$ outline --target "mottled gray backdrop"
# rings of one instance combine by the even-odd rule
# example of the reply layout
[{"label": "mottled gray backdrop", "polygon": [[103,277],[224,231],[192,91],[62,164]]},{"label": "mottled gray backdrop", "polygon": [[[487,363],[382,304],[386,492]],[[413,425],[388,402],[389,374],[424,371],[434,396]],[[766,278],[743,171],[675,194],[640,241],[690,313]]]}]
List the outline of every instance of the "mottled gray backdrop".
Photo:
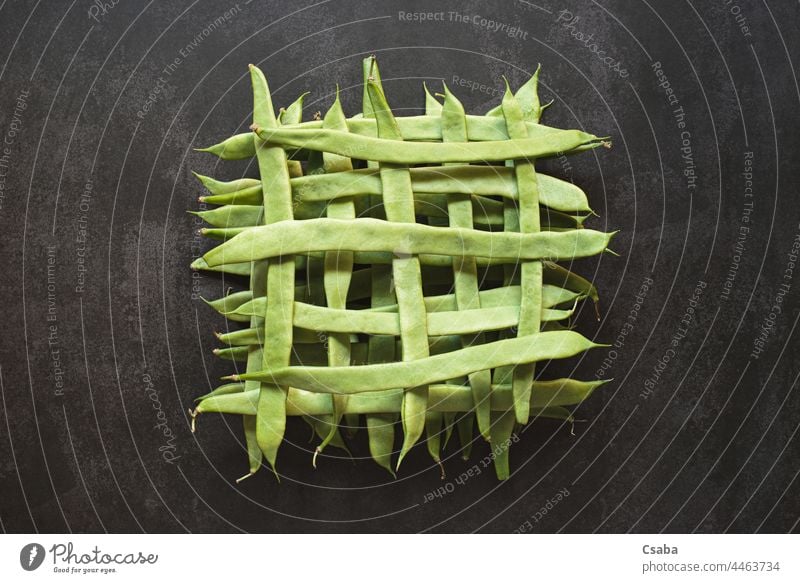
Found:
[{"label": "mottled gray backdrop", "polygon": [[[288,531],[782,532],[796,530],[800,513],[796,332],[800,291],[798,178],[798,4],[773,0],[688,2],[550,0],[485,2],[151,2],[77,0],[71,3],[0,2],[0,204],[3,331],[0,358],[0,526],[5,531],[175,532]],[[512,478],[499,484],[490,469],[463,476],[489,452],[481,443],[468,463],[448,449],[444,482],[421,444],[412,452],[396,480],[367,459],[324,457],[313,470],[307,426],[294,418],[279,456],[280,484],[267,470],[237,486],[233,480],[246,472],[239,419],[207,415],[192,435],[187,410],[232,367],[210,355],[223,320],[192,295],[216,296],[241,283],[205,274],[195,281],[187,265],[209,245],[195,242],[197,197],[203,193],[191,170],[230,180],[255,169],[192,151],[247,128],[252,110],[247,63],[264,69],[279,107],[310,90],[305,119],[329,106],[337,82],[348,114],[359,111],[362,59],[377,54],[390,103],[403,116],[422,112],[422,81],[436,90],[444,80],[471,112],[482,113],[498,103],[504,75],[516,87],[541,63],[541,98],[553,101],[544,122],[610,136],[615,146],[539,166],[584,188],[598,214],[588,225],[601,230],[622,230],[612,244],[618,255],[579,261],[574,268],[594,280],[602,296],[600,322],[587,303],[576,320],[579,329],[599,342],[614,343],[547,372],[613,380],[578,408],[576,427],[539,420],[524,429],[511,451]],[[364,435],[351,440],[354,457],[368,456]]]}]

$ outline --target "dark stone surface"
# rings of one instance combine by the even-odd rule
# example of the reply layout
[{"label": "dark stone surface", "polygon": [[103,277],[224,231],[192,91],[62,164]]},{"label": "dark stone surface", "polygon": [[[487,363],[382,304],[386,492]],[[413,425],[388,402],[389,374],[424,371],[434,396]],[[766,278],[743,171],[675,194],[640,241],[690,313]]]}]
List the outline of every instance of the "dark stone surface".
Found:
[{"label": "dark stone surface", "polygon": [[[122,3],[101,12],[89,1],[55,6],[3,3],[0,16],[0,139],[8,139],[2,186],[2,301],[5,305],[1,364],[0,519],[8,532],[446,531],[513,531],[528,521],[535,532],[784,532],[798,529],[797,319],[800,270],[785,279],[789,251],[800,230],[797,117],[798,7],[787,3],[646,3],[532,2],[334,2],[284,3]],[[185,411],[231,367],[212,358],[213,330],[225,325],[200,300],[191,301],[194,218],[188,215],[201,191],[190,170],[229,179],[254,170],[192,151],[248,127],[251,108],[247,63],[257,63],[267,74],[278,106],[311,89],[306,116],[328,107],[337,81],[348,113],[357,112],[361,90],[360,60],[371,52],[379,57],[389,100],[402,115],[418,113],[423,104],[421,85],[447,81],[471,112],[482,112],[498,102],[502,74],[516,86],[542,62],[542,99],[555,101],[544,119],[551,126],[583,128],[614,139],[614,148],[540,165],[583,186],[600,217],[590,220],[592,228],[622,230],[612,245],[621,256],[579,261],[578,271],[594,278],[602,296],[600,323],[586,304],[577,320],[580,330],[599,341],[615,342],[647,276],[654,282],[622,347],[602,349],[546,371],[591,379],[611,355],[610,383],[579,408],[575,433],[555,422],[534,421],[511,451],[513,477],[499,484],[489,468],[458,486],[454,481],[489,452],[479,444],[470,462],[462,462],[450,449],[445,483],[421,446],[414,449],[396,481],[368,460],[322,459],[313,471],[307,429],[299,419],[291,423],[279,460],[281,484],[265,471],[238,486],[232,480],[246,471],[238,419],[206,416],[193,436]],[[687,189],[681,134],[673,109],[683,107],[697,186]],[[685,337],[667,354],[698,281],[706,284]],[[175,439],[177,462],[165,462],[154,397]],[[729,295],[722,298],[741,225],[749,228]],[[401,22],[397,11],[443,10],[443,21]],[[216,296],[235,283],[204,275],[198,283],[202,295]],[[776,315],[763,353],[753,358],[754,341],[770,312]],[[651,395],[642,397],[645,383],[664,354],[671,356]],[[680,103],[670,106],[652,65],[659,62]],[[516,38],[471,20],[476,16],[521,28]],[[752,152],[752,198],[745,198],[745,152]],[[626,78],[603,63],[592,50],[619,61]],[[425,494],[450,484],[453,492],[424,504]],[[563,489],[570,494],[543,514],[535,514]],[[364,436],[352,440],[355,457],[368,455]],[[563,9],[578,17],[569,30],[558,19]],[[456,77],[488,86],[482,91],[459,87]],[[82,216],[87,230],[84,257],[78,239]],[[776,313],[775,305],[782,282],[791,285]],[[163,85],[149,111],[137,116],[158,86]],[[57,387],[53,356],[63,371],[63,390]],[[748,224],[741,223],[746,202],[753,202]],[[735,19],[737,9],[749,28],[746,36]],[[80,265],[85,265],[83,292],[77,290]],[[569,32],[594,35],[587,45]],[[178,57],[182,60],[169,75],[163,70]],[[48,246],[54,261],[48,285]],[[211,25],[232,6],[235,14]],[[88,181],[92,196],[80,205]]]}]

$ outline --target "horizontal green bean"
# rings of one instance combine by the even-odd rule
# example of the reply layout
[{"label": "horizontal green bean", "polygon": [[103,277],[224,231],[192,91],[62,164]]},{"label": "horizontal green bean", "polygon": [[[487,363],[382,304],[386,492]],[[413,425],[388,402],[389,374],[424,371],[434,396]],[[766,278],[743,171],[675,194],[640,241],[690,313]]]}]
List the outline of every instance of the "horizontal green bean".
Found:
[{"label": "horizontal green bean", "polygon": [[511,261],[522,259],[568,259],[593,255],[603,251],[615,233],[604,233],[587,229],[564,232],[545,232],[530,234],[507,232],[487,233],[468,229],[454,228],[442,229],[419,224],[401,224],[372,219],[341,220],[324,218],[301,221],[282,221],[268,225],[250,228],[206,253],[203,257],[207,266],[213,267],[285,255],[323,251],[352,250],[386,252],[397,254],[434,254],[454,256],[468,255]]}]

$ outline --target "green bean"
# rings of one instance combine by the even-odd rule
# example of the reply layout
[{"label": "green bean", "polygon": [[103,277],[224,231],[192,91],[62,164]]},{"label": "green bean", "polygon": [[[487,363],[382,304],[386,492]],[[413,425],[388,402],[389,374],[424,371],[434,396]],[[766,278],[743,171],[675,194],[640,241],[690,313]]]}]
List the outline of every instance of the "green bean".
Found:
[{"label": "green bean", "polygon": [[[451,166],[436,166],[412,168],[410,174],[415,197],[425,200],[435,195],[447,196],[469,194],[481,196],[496,196],[517,200],[518,194],[513,169],[497,166],[473,166],[457,164]],[[367,168],[345,173],[307,175],[291,179],[293,197],[298,206],[305,205],[308,209],[319,208],[309,205],[314,202],[323,202],[349,196],[379,196],[381,192],[380,177],[376,169]],[[570,213],[591,212],[584,192],[574,184],[543,174],[536,174],[540,193],[540,204],[552,209]],[[263,201],[260,185],[249,183],[247,187],[200,198],[203,202],[218,204],[260,205]],[[483,205],[491,204],[488,199],[481,198]],[[226,186],[234,183],[218,183]]]},{"label": "green bean", "polygon": [[[353,253],[345,250],[325,253],[323,282],[326,300],[329,307],[336,311],[344,310],[353,270]],[[350,334],[333,333],[328,336],[329,345],[328,352],[329,366],[349,366],[351,358],[350,351]],[[331,420],[331,431],[318,447],[316,452],[320,452],[335,436],[337,427],[340,423],[346,409],[347,395],[332,395],[333,413]],[[342,109],[337,87],[336,99],[323,120],[323,127],[347,132],[346,118]],[[351,199],[343,198],[331,202],[328,206],[328,217],[347,220],[355,219],[355,208]],[[350,159],[323,152],[323,165],[326,173],[344,172],[353,171]],[[348,420],[348,426],[357,425],[357,418]]]},{"label": "green bean", "polygon": [[599,296],[596,288],[591,282],[559,265],[545,260],[543,263],[543,282],[574,291],[592,299],[597,307],[599,300]]},{"label": "green bean", "polygon": [[[401,133],[407,141],[434,141],[442,139],[441,123],[437,117],[427,116],[411,116],[398,118],[398,124]],[[508,139],[505,124],[501,114],[492,117],[466,115],[468,137],[470,141],[495,141]],[[247,133],[238,134],[210,147],[197,149],[197,151],[211,153],[225,160],[236,160],[252,158],[256,155],[254,146],[246,140]],[[354,134],[372,137],[377,135],[375,120],[365,115],[363,118],[352,117],[347,120],[348,130]],[[542,125],[526,120],[526,126],[532,135],[544,137],[549,133],[556,133],[563,130]],[[312,122],[291,126],[291,129],[300,129],[307,132],[322,128],[322,121]],[[500,113],[500,106],[495,110]],[[580,147],[577,151],[584,151]],[[302,151],[299,155],[305,155]]]},{"label": "green bean", "polygon": [[[304,415],[303,418],[314,430],[317,436],[324,441],[326,445],[330,445],[344,450],[349,453],[349,451],[334,421],[334,415]],[[315,454],[321,453],[323,449],[318,446]]]},{"label": "green bean", "polygon": [[[304,98],[310,93],[307,92],[300,95],[298,99],[293,102],[288,108],[282,109],[278,118],[280,125],[298,124],[302,122],[302,114]],[[293,177],[302,175],[302,167],[300,161],[294,160],[287,160],[287,167],[289,175]]]},{"label": "green bean", "polygon": [[541,117],[542,109],[538,93],[538,82],[541,66],[539,65],[532,76],[520,87],[514,95],[515,99],[519,103],[523,121],[529,123],[538,124]]},{"label": "green bean", "polygon": [[[249,463],[249,473],[236,481],[238,482],[254,474],[260,469],[264,452],[259,437],[258,416],[243,416],[243,427]],[[235,197],[241,200],[241,193],[248,188],[252,188],[252,183],[256,182],[256,187],[260,189],[260,181],[241,180],[226,184],[222,183],[211,184],[209,180],[203,180],[206,187],[218,197]],[[255,261],[250,264],[250,290],[252,297],[264,297],[266,293],[266,278],[268,270],[268,264],[264,261]],[[249,346],[247,356],[246,371],[250,372],[257,369],[264,359],[263,346],[263,341],[254,346]],[[259,332],[265,325],[263,316],[251,316],[250,325],[252,330]],[[260,384],[256,381],[245,381],[245,390],[260,390]],[[230,222],[236,215],[239,221],[247,219],[239,216],[243,213],[234,210],[225,218]],[[262,210],[254,220],[252,224],[262,224],[264,220],[264,214]],[[254,146],[259,139],[255,135],[253,142]],[[262,109],[258,115],[266,115]],[[254,95],[258,92],[254,85]]]},{"label": "green bean", "polygon": [[255,344],[260,345],[263,341],[263,325],[259,325],[244,329],[238,330],[223,334],[217,334],[217,338],[224,344],[231,346],[246,346]]},{"label": "green bean", "polygon": [[213,226],[221,228],[231,228],[255,226],[263,223],[263,206],[247,205],[228,205],[214,209],[192,213],[201,218],[205,221]]},{"label": "green bean", "polygon": [[341,131],[321,129],[312,131],[283,128],[270,129],[254,123],[253,131],[268,144],[288,148],[305,148],[310,150],[330,152],[338,155],[356,157],[360,153],[369,153],[369,158],[382,162],[398,164],[420,164],[433,161],[443,162],[481,162],[517,159],[525,159],[556,155],[583,146],[601,144],[601,138],[576,130],[564,130],[549,132],[541,137],[499,141],[471,142],[460,144],[441,142],[428,142],[422,143],[402,142],[394,145],[391,140],[356,135]]},{"label": "green bean", "polygon": [[[590,296],[597,307],[598,291],[592,283],[556,263],[605,252],[614,234],[584,228],[584,220],[592,215],[585,192],[569,182],[535,173],[535,159],[584,151],[607,143],[590,133],[540,126],[539,69],[513,94],[508,84],[501,104],[484,116],[470,116],[447,87],[435,97],[424,85],[425,115],[395,119],[388,105],[374,56],[363,60],[363,112],[347,119],[338,94],[323,119],[302,122],[304,94],[276,116],[264,74],[251,65],[254,105],[252,130],[205,149],[225,159],[257,158],[259,178],[239,178],[228,182],[197,174],[207,192],[200,202],[219,206],[193,213],[208,224],[200,233],[221,243],[194,261],[191,268],[242,276],[250,289],[208,302],[219,313],[246,326],[217,333],[216,356],[247,363],[243,373],[224,377],[231,381],[202,396],[193,415],[215,411],[242,415],[250,476],[258,470],[264,457],[274,471],[288,416],[302,416],[320,438],[312,463],[328,444],[346,449],[341,429],[356,429],[365,414],[371,457],[392,474],[424,432],[429,456],[441,466],[441,451],[456,428],[465,459],[472,447],[475,418],[480,435],[490,443],[498,479],[510,476],[509,451],[515,425],[542,417],[575,423],[569,407],[580,403],[603,383],[569,379],[537,380],[534,366],[539,362],[570,357],[600,345],[573,331],[570,319],[579,301]],[[397,461],[393,461],[396,422],[404,429]]]},{"label": "green bean", "polygon": [[[267,294],[268,300],[265,321],[265,340],[263,350],[263,367],[286,366],[290,362],[292,328],[291,313],[287,313],[285,303],[294,301],[295,261],[290,257],[283,257],[269,263],[267,279]],[[267,224],[292,219],[291,190],[286,155],[283,150],[265,145],[256,148],[263,189],[264,205],[264,219]],[[269,379],[264,379],[261,384],[256,425],[258,444],[274,471],[278,449],[283,439],[286,417],[285,412],[287,387],[275,384]],[[278,127],[266,79],[258,68],[251,66],[254,100],[254,122],[265,127]]]},{"label": "green bean", "polygon": [[443,422],[445,426],[445,437],[442,445],[442,449],[446,448],[453,433],[456,423],[457,412],[443,412]]},{"label": "green bean", "polygon": [[241,233],[250,227],[236,227],[234,228],[204,228],[200,229],[200,234],[209,238],[224,241],[228,240]]},{"label": "green bean", "polygon": [[[354,264],[365,265],[369,264],[378,269],[392,263],[394,253],[387,251],[354,251]],[[203,257],[199,257],[192,264],[192,269],[199,270],[219,271],[237,275],[248,276],[247,264],[245,259],[240,263],[227,263],[217,267],[210,268]],[[509,266],[511,273],[519,269],[519,261],[529,257],[514,258],[503,256],[485,257],[477,256],[476,260],[479,270],[489,269],[499,266]],[[434,269],[451,268],[453,256],[423,253],[418,255],[422,268]],[[324,257],[324,251],[309,251],[309,252],[297,254],[296,259],[298,266],[305,265],[303,262],[309,257],[318,258]],[[578,282],[568,278],[564,279],[558,274],[554,274],[552,281],[568,286],[574,286],[578,289],[583,289]],[[569,235],[569,233],[555,231],[541,234],[550,234]],[[614,232],[604,234],[613,239]],[[546,259],[542,264],[553,263]],[[547,272],[547,267],[543,265],[543,270]],[[369,293],[367,289],[359,293]],[[566,272],[565,268],[558,266],[562,270]],[[575,256],[568,259],[578,258]],[[488,235],[491,233],[482,233]]]},{"label": "green bean", "polygon": [[[316,448],[312,463],[316,468],[316,457],[329,444],[346,449],[338,428],[346,403],[346,397],[332,394],[333,414],[312,420],[322,441]],[[329,336],[328,362],[330,366],[350,366],[350,339],[348,335],[338,335],[334,334]],[[312,271],[321,271],[324,275],[325,295],[331,300],[328,291],[330,284],[329,279],[331,275],[330,260],[327,255],[323,261],[309,262],[307,279],[309,283],[318,279],[313,276]],[[338,115],[343,117],[337,89],[336,101],[326,116],[324,123],[340,129]],[[280,119],[283,124],[301,121],[302,101],[299,106],[295,105],[295,111],[290,107]],[[328,172],[335,171],[337,166],[343,162],[323,153],[321,170]],[[318,286],[312,289],[309,285],[306,289],[309,300],[321,303],[323,289]],[[302,175],[302,169],[299,161],[289,161],[289,173],[294,177]],[[304,218],[307,212],[307,205],[294,204],[295,218]],[[294,342],[299,342],[303,337],[303,329],[294,329],[292,333]],[[325,211],[324,207],[318,207],[312,211],[317,217],[322,215]],[[346,201],[336,201],[329,206],[328,210],[337,205],[346,206]],[[344,290],[344,298],[346,298],[350,277],[348,275]],[[339,218],[354,218],[354,215],[344,214]],[[309,334],[309,339],[315,336]],[[337,216],[334,210],[333,216]],[[352,270],[352,258],[350,268]],[[337,282],[340,286],[343,282]]]},{"label": "green bean", "polygon": [[464,461],[468,460],[470,456],[473,444],[473,437],[474,415],[471,413],[467,413],[460,418],[456,423],[461,449],[461,456]]},{"label": "green bean", "polygon": [[[557,321],[546,321],[542,323],[541,331],[557,331],[570,330],[574,329],[574,325],[564,325]],[[497,382],[502,382],[498,380]]]},{"label": "green bean", "polygon": [[[402,346],[402,361],[406,363],[428,358],[429,352],[421,276],[421,266],[418,258],[400,251],[395,253],[392,267],[399,317],[399,330]],[[408,168],[383,162],[379,166],[383,197],[383,203],[388,223],[394,222],[415,224],[412,186]],[[412,384],[404,393],[401,411],[401,420],[404,431],[404,438],[397,464],[398,468],[407,453],[424,432],[428,390],[425,383]],[[373,81],[367,80],[367,90],[377,125],[378,139],[400,145],[404,143],[399,128],[380,87]]]},{"label": "green bean", "polygon": [[[520,286],[507,286],[500,288],[490,289],[478,292],[479,302],[482,307],[489,308],[503,306],[518,306],[520,302]],[[549,308],[569,302],[571,303],[583,297],[578,293],[552,285],[544,284],[542,290],[542,308]],[[425,296],[425,305],[428,312],[438,312],[454,310],[458,308],[455,294]],[[241,305],[244,311],[251,303]]]},{"label": "green bean", "polygon": [[[520,277],[521,297],[518,330],[519,337],[538,333],[540,329],[542,310],[541,306],[542,266],[537,260],[522,263]],[[540,232],[539,195],[536,175],[533,162],[517,160],[514,167],[519,195],[519,225],[521,233],[536,233]],[[512,373],[512,384],[515,400],[514,411],[517,423],[523,425],[527,423],[530,413],[530,394],[534,373],[534,364],[525,364],[514,369]],[[506,90],[502,102],[502,110],[511,139],[527,139],[527,130],[524,123],[522,108],[506,82]]]},{"label": "green bean", "polygon": [[[374,310],[386,305],[396,305],[397,300],[394,293],[391,269],[385,265],[374,265],[371,269],[370,294],[371,292],[370,305]],[[386,420],[379,418],[372,420],[366,415],[368,429],[372,425],[374,430],[369,434],[371,454],[377,463],[384,466],[391,463],[393,448],[394,429],[385,428],[381,430],[374,429]],[[374,111],[368,88],[370,81],[382,88],[380,71],[374,56],[362,60],[363,85],[362,102],[362,115],[375,127]],[[370,335],[368,342],[368,362],[374,364],[394,361],[399,351],[393,336]],[[385,218],[383,211],[383,200],[378,196],[369,196],[370,206],[367,214],[375,219]],[[378,164],[373,161],[367,161],[368,168],[378,171]],[[373,434],[376,441],[373,445]]]},{"label": "green bean", "polygon": [[211,301],[201,298],[208,305],[221,314],[234,321],[245,322],[250,322],[249,314],[237,314],[236,310],[252,301],[253,298],[251,290],[236,292]]},{"label": "green bean", "polygon": [[256,473],[260,469],[262,460],[263,453],[257,441],[257,418],[254,416],[243,416],[243,428],[245,436],[245,442],[248,458],[248,474],[240,478],[237,482]]},{"label": "green bean", "polygon": [[[359,333],[381,335],[401,335],[401,316],[397,313],[360,310],[333,309],[295,301],[293,325],[301,329],[331,332],[338,335]],[[480,308],[466,311],[452,311],[429,313],[427,319],[427,336],[475,335],[482,330],[498,330],[517,326],[519,322],[519,306],[505,306],[503,307]],[[227,334],[223,340],[238,344],[243,341],[248,344],[263,342],[263,336],[254,328]],[[567,318],[572,315],[573,310],[542,309],[541,320],[546,321],[555,321]]]},{"label": "green bean", "polygon": [[443,413],[428,409],[425,414],[426,445],[429,454],[437,465],[440,467],[442,480],[445,478],[445,474],[444,467],[442,466],[440,453],[441,449],[442,433]]},{"label": "green bean", "polygon": [[[435,166],[410,168],[413,192],[424,197],[434,194],[450,195],[467,194],[486,196],[496,196],[517,200],[518,194],[513,169],[497,166],[473,166],[457,164],[451,166]],[[347,173],[325,174],[292,178],[293,197],[299,202],[315,202],[350,196],[381,195],[380,177],[376,169],[366,168]],[[564,212],[591,212],[584,192],[574,184],[543,174],[537,174],[537,180],[540,190],[540,203],[550,208]]]},{"label": "green bean", "polygon": [[[508,411],[504,412],[492,412],[491,440],[494,458],[494,462],[497,478],[501,480],[507,479],[510,474],[509,463],[510,441],[513,432],[515,421],[515,415],[513,411]],[[514,400],[515,406],[518,402],[518,399],[515,395]]]},{"label": "green bean", "polygon": [[[531,396],[531,410],[538,410],[577,405],[591,396],[593,392],[609,381],[581,381],[573,379],[557,379],[546,381],[535,380]],[[209,397],[198,403],[197,413],[219,413],[253,415],[257,413],[259,390],[252,390]],[[472,399],[470,387],[451,384],[430,384],[428,410],[445,413],[470,410]],[[399,410],[403,393],[403,389],[391,389],[379,392],[365,392],[351,395],[347,402],[348,412],[368,415],[379,414],[384,411]],[[331,414],[332,406],[329,395],[307,391],[292,387],[288,391],[286,410],[289,416],[310,415],[318,416]],[[492,385],[492,411],[508,411],[514,406],[511,385]],[[472,428],[462,434],[462,444],[472,442]],[[467,424],[460,418],[455,422],[460,433]],[[391,442],[386,446],[392,448]]]},{"label": "green bean", "polygon": [[[227,295],[222,298],[207,303],[223,315],[229,316],[246,317],[243,321],[248,321],[250,315],[263,315],[266,307],[266,300],[259,298],[253,299],[251,291],[243,291]],[[355,270],[352,276],[352,283],[347,292],[347,302],[353,302],[370,297],[370,284],[374,270],[370,268]],[[433,286],[448,285],[450,280],[449,274],[450,270],[449,266],[445,269],[433,267],[423,269],[423,277],[428,284]],[[449,295],[426,297],[426,305],[430,301],[432,306],[437,302],[451,302],[447,305],[455,306],[454,296]],[[487,290],[489,298],[497,298],[489,301],[498,302],[509,293],[514,294],[514,290]],[[308,297],[308,287],[304,284],[295,286],[295,299],[299,301]],[[490,272],[482,274],[482,280],[489,282],[495,282],[494,276]],[[546,292],[555,298],[562,293],[554,287]],[[510,299],[496,305],[505,305],[513,303],[513,299]],[[565,297],[561,303],[572,300],[577,296]],[[390,309],[397,304],[393,303],[380,309]],[[435,308],[440,311],[446,308]],[[557,305],[554,301],[553,306]]]},{"label": "green bean", "polygon": [[[252,178],[242,178],[232,181],[224,182],[193,172],[193,173],[201,182],[206,189],[213,195],[222,195],[235,193],[247,190],[258,189],[260,192],[260,181]],[[252,135],[249,141],[253,142]]]},{"label": "green bean", "polygon": [[[507,287],[485,290],[478,293],[480,305],[486,308],[494,308],[504,306],[520,306],[520,286],[505,286]],[[551,308],[569,302],[573,302],[583,297],[579,294],[553,285],[545,284],[542,289],[542,308]],[[443,312],[459,310],[455,294],[446,294],[444,295],[433,295],[424,297],[424,305],[429,315],[434,312]],[[255,315],[263,316],[266,308],[266,298],[257,298],[251,301],[241,304],[233,314],[243,317]],[[397,312],[397,304],[387,304],[376,308],[370,308],[367,312]],[[295,312],[299,306],[295,304]],[[299,297],[296,291],[295,298]]]},{"label": "green bean", "polygon": [[205,148],[197,148],[196,151],[201,152],[211,153],[224,160],[240,160],[254,157],[256,154],[256,149],[253,143],[252,137],[245,133],[235,135],[218,144]]},{"label": "green bean", "polygon": [[[442,105],[429,91],[426,84],[423,82],[423,87],[425,95],[425,106],[426,116],[440,116],[442,112]],[[442,131],[442,137],[444,134],[444,128]],[[401,128],[401,134],[403,133]]]},{"label": "green bean", "polygon": [[192,270],[202,270],[223,273],[229,275],[233,275],[246,277],[250,276],[250,264],[245,262],[237,263],[225,263],[213,266],[209,266],[202,257],[198,257],[191,265]]},{"label": "green bean", "polygon": [[[490,233],[458,228],[442,229],[419,224],[389,223],[373,219],[361,219],[348,221],[335,219],[313,219],[304,221],[283,221],[273,224],[246,229],[238,235],[207,252],[203,257],[206,265],[213,267],[293,254],[321,251],[353,250],[387,252],[398,254],[438,254],[456,257],[468,255],[515,261],[521,259],[569,259],[597,254],[605,249],[615,233],[604,233],[588,229],[564,232],[518,233]],[[199,267],[204,267],[198,262],[194,263]]]},{"label": "green bean", "polygon": [[[477,263],[474,257],[464,256],[459,260],[454,258],[453,265],[455,291],[457,309],[476,315],[482,311],[478,289]],[[469,381],[472,388],[474,408],[479,430],[487,441],[491,438],[490,430],[491,414],[490,402],[491,382],[491,373],[487,370],[473,372],[469,376]],[[445,100],[441,109],[443,141],[464,143],[468,140],[465,110],[461,103],[449,90],[445,84]],[[472,202],[470,194],[450,195],[448,202],[448,213],[451,227],[467,229],[473,229]],[[485,336],[480,332],[483,327],[478,321],[471,334],[462,337],[462,347],[485,343]],[[518,314],[516,307],[513,316],[516,325]]]},{"label": "green bean", "polygon": [[227,193],[215,194],[200,197],[200,202],[219,205],[262,205],[263,199],[262,187],[258,184],[253,186]]},{"label": "green bean", "polygon": [[[321,335],[315,331],[295,328],[293,332],[295,339],[292,348],[291,365],[327,366],[328,357],[325,334]],[[428,341],[430,354],[442,354],[455,351],[460,349],[460,336],[449,336],[441,336],[429,337]],[[370,364],[368,357],[368,342],[361,341],[357,334],[351,334],[351,355],[350,366],[358,366],[364,364]],[[257,345],[255,337],[260,334],[251,328],[246,330],[248,334],[238,337],[236,343],[227,347],[233,347],[252,346]],[[386,339],[391,341],[393,351],[400,353],[401,345],[399,338],[386,335]],[[450,380],[458,384],[467,383],[467,377]],[[567,328],[562,327],[559,331]]]},{"label": "green bean", "polygon": [[[507,286],[506,287],[490,289],[478,292],[479,304],[485,308],[504,306],[518,306],[520,302],[520,286]],[[549,308],[573,301],[582,297],[577,293],[556,286],[545,284],[542,291],[542,308]],[[428,312],[439,312],[457,310],[458,306],[455,294],[425,296],[425,305]],[[240,309],[246,311],[252,304],[248,303],[242,305]],[[389,310],[393,306],[387,306]]]},{"label": "green bean", "polygon": [[[263,326],[254,326],[254,327],[238,330],[223,334],[217,334],[217,338],[223,343],[232,346],[242,346],[263,343]],[[320,340],[319,334],[311,331],[296,328],[293,332],[293,340],[294,344],[318,344]],[[261,316],[263,319],[263,312]]]},{"label": "green bean", "polygon": [[270,366],[259,372],[233,376],[231,380],[250,379],[266,381],[270,380],[282,384],[319,392],[350,394],[369,390],[373,391],[401,387],[421,386],[466,375],[476,370],[484,370],[502,366],[522,364],[544,360],[566,358],[598,346],[576,332],[565,331],[561,332],[546,332],[530,336],[506,339],[483,345],[467,347],[456,353],[450,353],[407,361],[346,368],[306,367],[278,367]]},{"label": "green bean", "polygon": [[[257,437],[257,420],[255,416],[244,416],[243,421],[243,427],[246,447],[248,454],[249,467],[248,474],[239,479],[239,481],[256,473],[261,467],[263,453]],[[266,262],[260,261],[251,263],[250,286],[250,291],[253,297],[263,297],[266,292],[266,277],[268,266]],[[246,369],[247,373],[258,369],[263,359],[263,343],[248,347]],[[264,322],[263,316],[251,316],[250,321],[251,328],[257,331],[263,330]],[[260,383],[256,381],[245,381],[244,391],[259,390]]]},{"label": "green bean", "polygon": [[227,360],[231,360],[237,362],[247,362],[248,346],[233,346],[235,347],[221,348],[214,349],[213,354],[218,357]]},{"label": "green bean", "polygon": [[[388,471],[395,477],[395,473],[392,465],[391,458],[394,448],[394,425],[397,420],[397,415],[393,413],[371,413],[366,415],[366,420],[370,452],[374,460]],[[399,401],[398,407],[402,404]]]},{"label": "green bean", "polygon": [[245,388],[245,383],[227,383],[196,399],[196,401],[201,401],[211,397],[215,397],[227,394],[244,392]]},{"label": "green bean", "polygon": [[[191,213],[201,218],[213,226],[221,228],[233,228],[260,225],[262,205],[224,205],[215,209]],[[475,215],[474,226],[503,227],[503,203],[485,197],[473,195],[469,199]],[[447,209],[448,199],[445,195],[424,193],[415,193],[415,214],[424,216],[445,218],[449,215]],[[586,216],[576,216],[544,208],[540,212],[543,229],[559,230],[581,228]],[[321,201],[295,203],[295,219],[309,219],[323,217],[327,206]],[[227,238],[223,232],[218,238]]]}]

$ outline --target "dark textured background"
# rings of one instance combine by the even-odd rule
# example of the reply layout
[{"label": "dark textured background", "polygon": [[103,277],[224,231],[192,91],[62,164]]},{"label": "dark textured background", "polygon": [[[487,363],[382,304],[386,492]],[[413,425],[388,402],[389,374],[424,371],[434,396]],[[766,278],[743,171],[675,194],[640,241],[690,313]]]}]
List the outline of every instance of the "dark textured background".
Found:
[{"label": "dark textured background", "polygon": [[[514,531],[527,522],[538,532],[784,532],[797,529],[799,484],[796,334],[800,272],[775,309],[793,241],[800,228],[798,149],[798,5],[782,1],[632,2],[329,2],[284,4],[240,1],[232,18],[205,37],[201,31],[235,4],[207,2],[121,2],[102,10],[85,0],[69,3],[0,2],[0,139],[10,139],[1,192],[3,326],[1,364],[0,525],[4,531],[214,532],[245,531]],[[579,262],[578,270],[594,279],[602,295],[600,323],[586,304],[578,320],[580,330],[599,341],[614,342],[646,277],[654,279],[638,319],[607,374],[616,378],[579,408],[576,429],[541,420],[526,428],[511,452],[513,478],[499,484],[490,469],[456,486],[455,480],[488,453],[478,444],[471,463],[449,456],[445,483],[421,446],[414,449],[396,482],[370,461],[324,458],[313,471],[307,427],[295,418],[279,458],[281,485],[267,470],[238,486],[232,480],[246,471],[238,419],[204,416],[197,434],[190,433],[186,411],[230,367],[212,358],[213,334],[224,322],[199,301],[191,301],[194,220],[188,214],[201,190],[189,170],[231,179],[253,169],[191,151],[246,128],[252,105],[246,64],[255,62],[267,73],[277,105],[287,105],[302,91],[312,90],[306,115],[327,108],[337,81],[350,115],[359,108],[362,57],[377,54],[391,105],[403,114],[420,113],[421,83],[447,81],[471,112],[482,113],[500,98],[454,86],[453,76],[499,88],[503,74],[516,86],[542,62],[542,98],[555,100],[544,122],[612,136],[615,147],[539,165],[584,187],[598,215],[591,227],[621,231],[612,246],[621,256]],[[698,182],[687,190],[680,131],[653,70],[659,61],[684,109]],[[468,22],[399,22],[398,11],[443,10],[517,25],[526,33],[517,39]],[[694,319],[648,399],[640,393],[677,330],[698,281],[706,282]],[[556,21],[562,9],[580,17],[575,24],[628,71],[621,79]],[[753,202],[750,227],[728,300],[721,297],[747,200]],[[609,351],[602,348],[553,371],[593,379]],[[165,462],[152,394],[165,412],[179,459]],[[81,216],[87,225],[85,290],[77,292]],[[752,358],[753,341],[769,313],[775,314],[765,351]],[[218,296],[230,282],[204,275],[199,285],[203,295]],[[753,151],[753,198],[745,199],[744,157]],[[47,247],[54,247],[50,303],[56,322],[48,321]],[[151,111],[137,117],[161,75],[166,80]],[[58,349],[64,390],[57,388],[51,349]],[[426,494],[450,483],[452,492],[425,504]],[[161,71],[189,46],[187,56],[170,76]],[[354,440],[354,455],[367,455],[364,435]],[[81,208],[81,194],[91,180],[91,199]],[[747,36],[736,21],[737,13],[750,29]],[[47,345],[51,323],[57,344]],[[148,374],[156,393],[145,392]]]}]

